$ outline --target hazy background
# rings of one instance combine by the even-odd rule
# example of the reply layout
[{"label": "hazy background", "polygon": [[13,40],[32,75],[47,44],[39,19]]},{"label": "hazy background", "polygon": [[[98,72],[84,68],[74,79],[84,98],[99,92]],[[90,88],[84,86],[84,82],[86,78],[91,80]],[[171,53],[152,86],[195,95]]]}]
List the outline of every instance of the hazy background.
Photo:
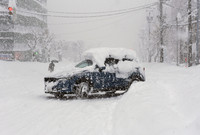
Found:
[{"label": "hazy background", "polygon": [[[51,32],[55,34],[58,40],[64,40],[68,41],[79,40],[85,41],[84,42],[87,47],[95,47],[99,46],[104,47],[124,47],[136,49],[136,48],[139,43],[139,37],[138,37],[140,30],[146,26],[146,10],[135,11],[131,13],[115,16],[87,19],[78,19],[60,18],[48,17],[49,28]],[[135,7],[150,3],[157,1],[158,0],[48,0],[48,10],[52,11],[71,12],[98,12],[105,11],[116,10]]]}]

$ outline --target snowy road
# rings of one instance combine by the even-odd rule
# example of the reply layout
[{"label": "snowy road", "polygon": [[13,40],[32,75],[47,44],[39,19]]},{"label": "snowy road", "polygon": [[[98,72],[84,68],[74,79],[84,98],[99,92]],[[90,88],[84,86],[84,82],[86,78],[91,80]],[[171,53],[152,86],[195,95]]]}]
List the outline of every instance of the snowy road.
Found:
[{"label": "snowy road", "polygon": [[44,93],[43,77],[47,74],[47,70],[48,64],[34,63],[4,62],[0,61],[0,135],[42,135],[46,134],[51,135],[107,135],[170,135],[200,135],[200,67],[193,67],[189,69],[182,67],[177,67],[165,64],[146,64],[146,71],[147,81],[145,82],[134,83],[126,94],[118,97],[101,99],[79,100],[72,99],[70,100],[60,100],[50,97]]}]

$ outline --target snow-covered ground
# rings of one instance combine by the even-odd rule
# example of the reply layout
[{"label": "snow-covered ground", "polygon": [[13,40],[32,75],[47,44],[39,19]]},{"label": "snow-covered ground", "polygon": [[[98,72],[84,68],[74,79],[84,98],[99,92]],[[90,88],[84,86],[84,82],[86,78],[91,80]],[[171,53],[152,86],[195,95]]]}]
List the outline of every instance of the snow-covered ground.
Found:
[{"label": "snow-covered ground", "polygon": [[[190,68],[180,67],[164,64],[159,64],[155,63],[151,64],[144,64],[146,67],[146,75],[147,81],[134,83],[126,94],[122,96],[110,98],[98,99],[88,99],[84,100],[76,99],[62,100],[56,99],[51,96],[44,94],[44,90],[43,77],[48,74],[48,64],[36,63],[4,62],[0,60],[0,135],[70,135],[200,135],[200,66]],[[65,69],[70,64],[68,63],[56,64],[56,68]]]}]

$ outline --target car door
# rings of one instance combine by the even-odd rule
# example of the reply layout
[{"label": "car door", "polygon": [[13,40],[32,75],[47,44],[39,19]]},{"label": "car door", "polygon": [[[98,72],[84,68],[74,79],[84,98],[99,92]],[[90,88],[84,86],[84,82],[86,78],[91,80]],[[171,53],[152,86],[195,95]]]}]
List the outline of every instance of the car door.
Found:
[{"label": "car door", "polygon": [[107,89],[111,89],[115,88],[116,76],[116,74],[112,72],[106,71],[104,72],[102,72],[102,84],[105,86],[103,87]]},{"label": "car door", "polygon": [[[116,66],[117,67],[116,74],[116,79],[115,84],[116,88],[121,88],[129,86],[130,82],[130,79],[128,79],[129,77],[132,73],[133,72],[129,69],[133,68],[127,64],[123,64],[125,63],[123,61],[119,62]],[[127,66],[125,69],[124,66]]]},{"label": "car door", "polygon": [[117,81],[116,74],[118,71],[117,66],[116,66],[119,61],[119,60],[112,57],[108,57],[110,58],[106,58],[105,63],[106,68],[104,72],[104,83],[106,88],[109,89],[115,89],[117,84]]},{"label": "car door", "polygon": [[94,80],[93,83],[93,87],[96,89],[102,90],[109,89],[113,87],[114,87],[115,77],[116,79],[115,74],[116,73],[111,73],[105,70],[101,71],[96,71],[92,73],[93,79]]}]

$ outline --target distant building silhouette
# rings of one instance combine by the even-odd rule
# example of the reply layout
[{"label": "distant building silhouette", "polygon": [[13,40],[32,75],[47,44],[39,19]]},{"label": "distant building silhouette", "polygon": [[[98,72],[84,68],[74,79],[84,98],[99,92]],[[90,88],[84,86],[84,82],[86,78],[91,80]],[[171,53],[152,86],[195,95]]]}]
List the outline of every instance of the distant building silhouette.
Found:
[{"label": "distant building silhouette", "polygon": [[[36,31],[44,32],[48,31],[47,26],[47,16],[45,16],[38,14],[30,14],[33,13],[47,13],[46,4],[47,4],[47,0],[0,0],[0,59],[12,59],[6,57],[11,57],[12,54],[14,59],[20,58],[22,54],[23,55],[28,55],[25,57],[31,57],[29,53],[27,52],[31,49],[28,46],[28,42],[34,38],[33,30]],[[13,13],[15,14],[11,15],[8,13],[8,7],[11,6],[15,6],[14,9]]]}]

